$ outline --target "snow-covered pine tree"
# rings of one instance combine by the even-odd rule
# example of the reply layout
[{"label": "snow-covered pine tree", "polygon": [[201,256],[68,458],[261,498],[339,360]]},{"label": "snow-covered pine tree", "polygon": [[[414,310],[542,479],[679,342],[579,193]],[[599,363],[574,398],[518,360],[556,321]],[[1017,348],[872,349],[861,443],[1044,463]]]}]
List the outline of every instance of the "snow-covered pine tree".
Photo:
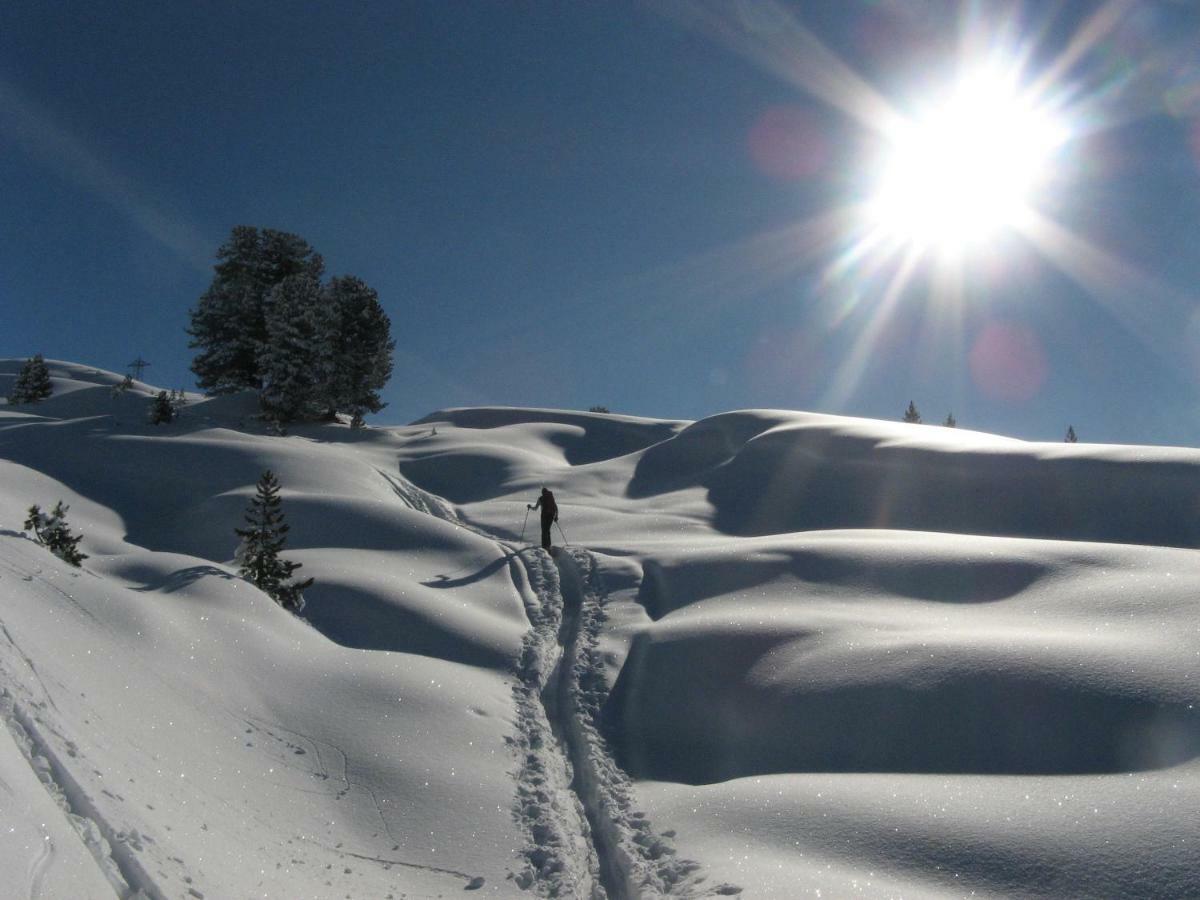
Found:
[{"label": "snow-covered pine tree", "polygon": [[41,354],[36,354],[24,363],[17,377],[12,391],[8,396],[8,403],[15,404],[35,403],[50,397],[53,391],[49,371]]},{"label": "snow-covered pine tree", "polygon": [[322,415],[326,411],[328,390],[333,378],[333,340],[336,317],[326,303],[320,284],[313,278],[302,274],[288,277],[273,289],[266,302],[266,337],[259,359],[262,382],[261,403],[268,418],[280,423]]},{"label": "snow-covered pine tree", "polygon": [[1067,431],[1064,441],[1069,443],[1073,443],[1077,442],[1077,437],[1072,425],[1069,425]]},{"label": "snow-covered pine tree", "polygon": [[234,531],[242,540],[236,555],[239,565],[239,573],[286,609],[295,612],[300,612],[304,604],[303,591],[312,585],[313,579],[289,581],[293,573],[301,564],[282,559],[279,555],[284,548],[289,527],[284,521],[279,494],[280,485],[273,473],[268,469],[261,476],[256,487],[256,493],[245,513],[246,528],[238,528]]},{"label": "snow-covered pine tree", "polygon": [[59,500],[49,515],[41,511],[39,505],[33,505],[29,509],[22,529],[33,532],[35,541],[45,546],[53,553],[71,565],[78,567],[88,556],[77,549],[83,535],[72,535],[66,520],[66,514],[69,508]]},{"label": "snow-covered pine tree", "polygon": [[904,414],[903,421],[910,423],[921,423],[922,419],[916,407],[914,402],[910,400],[908,407]]},{"label": "snow-covered pine tree", "polygon": [[165,390],[160,390],[152,402],[149,413],[149,420],[151,424],[168,424],[174,421],[177,411],[172,398]]},{"label": "snow-covered pine tree", "polygon": [[344,411],[351,415],[351,427],[363,427],[365,413],[378,413],[385,405],[377,392],[386,385],[392,370],[392,352],[396,344],[390,337],[390,320],[379,303],[377,292],[353,275],[332,279],[324,290],[327,306],[333,311],[334,329],[331,338],[333,370],[328,389],[328,412]]},{"label": "snow-covered pine tree", "polygon": [[258,356],[267,340],[265,307],[268,293],[287,277],[301,273],[319,281],[324,269],[322,258],[303,238],[291,233],[238,225],[217,252],[218,261],[213,280],[192,311],[188,332],[192,339],[189,346],[199,349],[191,367],[201,388],[212,394],[229,393],[248,388],[259,389],[263,385]]},{"label": "snow-covered pine tree", "polygon": [[946,427],[956,427],[957,423],[955,418],[952,412],[949,412],[943,424]]}]

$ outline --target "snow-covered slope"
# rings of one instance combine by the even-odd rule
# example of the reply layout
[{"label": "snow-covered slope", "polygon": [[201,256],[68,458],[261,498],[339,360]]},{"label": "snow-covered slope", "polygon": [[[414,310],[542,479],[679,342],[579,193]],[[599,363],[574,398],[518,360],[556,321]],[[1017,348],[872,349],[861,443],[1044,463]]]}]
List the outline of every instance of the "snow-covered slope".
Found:
[{"label": "snow-covered slope", "polygon": [[[41,405],[0,408],[0,716],[0,818],[0,896],[304,897],[529,896],[1200,896],[1195,848],[1200,832],[1200,555],[1200,450],[1032,444],[961,430],[776,411],[741,411],[690,423],[582,413],[498,408],[442,411],[408,427],[353,432],[341,424],[297,427],[286,437],[267,435],[248,397],[191,398],[174,425],[147,425],[148,384],[113,397],[114,374],[51,360],[56,395]],[[317,579],[301,621],[235,576],[235,527],[263,468],[279,475],[291,531],[288,554]],[[89,559],[73,570],[19,534],[26,507],[63,499]],[[536,547],[537,515],[525,510],[543,483],[556,491],[568,545],[551,557]],[[6,393],[20,362],[1,361],[0,393]]]}]

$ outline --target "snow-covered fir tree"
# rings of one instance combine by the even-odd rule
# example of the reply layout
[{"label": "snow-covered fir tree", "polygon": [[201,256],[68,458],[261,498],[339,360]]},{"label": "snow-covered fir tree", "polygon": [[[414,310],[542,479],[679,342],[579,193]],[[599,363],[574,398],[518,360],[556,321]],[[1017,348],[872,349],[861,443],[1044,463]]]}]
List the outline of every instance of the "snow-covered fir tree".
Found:
[{"label": "snow-covered fir tree", "polygon": [[333,313],[334,330],[331,339],[333,369],[328,391],[329,412],[342,411],[351,414],[351,427],[362,427],[364,413],[378,413],[385,405],[377,392],[386,385],[392,370],[392,352],[396,344],[390,337],[390,321],[379,302],[377,292],[353,275],[331,279],[325,290],[326,302]]},{"label": "snow-covered fir tree", "polygon": [[322,415],[327,409],[327,396],[334,372],[333,345],[336,317],[327,304],[319,283],[308,275],[295,275],[284,280],[273,289],[266,302],[266,337],[259,360],[262,379],[261,400],[263,409],[269,418],[281,423]]},{"label": "snow-covered fir tree", "polygon": [[235,529],[236,534],[242,539],[236,555],[239,565],[239,573],[285,608],[295,612],[301,611],[304,605],[303,591],[312,585],[313,579],[291,580],[292,575],[302,564],[281,559],[280,555],[285,545],[289,527],[284,521],[281,505],[279,482],[271,471],[267,469],[257,483],[256,492],[245,513],[246,528]]},{"label": "snow-covered fir tree", "polygon": [[83,535],[72,535],[66,520],[66,514],[69,508],[59,500],[50,514],[44,513],[37,504],[29,508],[23,529],[32,532],[35,540],[48,548],[51,552],[71,565],[78,567],[88,556],[77,549]]},{"label": "snow-covered fir tree", "polygon": [[946,427],[952,427],[952,428],[957,426],[957,422],[952,412],[949,412],[943,424]]},{"label": "snow-covered fir tree", "polygon": [[903,416],[903,421],[910,423],[921,423],[922,419],[916,407],[914,402],[910,400],[908,407]]},{"label": "snow-covered fir tree", "polygon": [[260,389],[263,381],[260,365],[261,348],[267,343],[266,307],[268,296],[272,289],[288,277],[301,274],[319,281],[324,271],[323,259],[303,238],[291,233],[248,226],[234,227],[228,241],[220,247],[213,280],[192,311],[188,332],[192,339],[190,346],[200,349],[191,366],[201,389],[214,394],[229,393],[248,388]]},{"label": "snow-covered fir tree", "polygon": [[9,403],[16,404],[35,403],[50,397],[53,391],[49,371],[41,354],[36,354],[24,363],[17,377],[12,391],[8,396]]},{"label": "snow-covered fir tree", "polygon": [[174,421],[178,412],[172,396],[165,390],[160,390],[152,402],[149,413],[149,420],[151,424],[168,424]]},{"label": "snow-covered fir tree", "polygon": [[1069,425],[1066,434],[1064,441],[1069,443],[1073,443],[1077,442],[1077,437],[1073,426]]}]

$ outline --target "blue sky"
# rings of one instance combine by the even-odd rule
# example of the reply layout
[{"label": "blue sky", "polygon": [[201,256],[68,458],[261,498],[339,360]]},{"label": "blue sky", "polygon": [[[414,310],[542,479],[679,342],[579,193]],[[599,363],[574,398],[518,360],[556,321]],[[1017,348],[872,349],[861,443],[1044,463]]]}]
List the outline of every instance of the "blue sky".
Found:
[{"label": "blue sky", "polygon": [[[587,408],[691,419],[737,407],[781,407],[897,419],[911,398],[931,422],[953,411],[961,426],[1057,441],[1072,423],[1083,440],[1200,445],[1200,17],[1188,3],[1012,3],[833,0],[826,2],[505,2],[105,4],[14,0],[0,7],[0,356],[49,355],[121,371],[138,354],[151,361],[148,381],[190,388],[187,313],[211,277],[212,254],[235,224],[297,231],[324,255],[328,274],[356,273],[379,291],[400,347],[380,424],[408,421],[443,406],[493,404]],[[966,69],[985,61],[1008,63],[1070,129],[1036,194],[1041,238],[1002,227],[961,257],[949,290],[939,256],[899,245],[884,253],[847,210],[869,198],[889,146],[879,110],[915,121]]]}]

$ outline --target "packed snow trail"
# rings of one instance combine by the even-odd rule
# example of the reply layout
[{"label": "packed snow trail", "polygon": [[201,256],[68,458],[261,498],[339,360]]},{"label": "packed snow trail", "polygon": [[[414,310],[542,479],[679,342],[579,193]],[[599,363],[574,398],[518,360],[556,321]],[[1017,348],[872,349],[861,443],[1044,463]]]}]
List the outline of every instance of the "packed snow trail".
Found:
[{"label": "packed snow trail", "polygon": [[524,566],[517,564],[518,552],[510,548],[513,579],[524,601],[531,626],[524,639],[513,691],[517,714],[517,733],[509,739],[518,757],[516,817],[526,834],[525,865],[515,878],[519,886],[546,897],[604,899],[607,895],[600,883],[599,865],[584,810],[571,788],[572,776],[570,765],[552,725],[543,696],[554,691],[553,679],[562,650],[558,643],[563,610],[561,596],[546,583],[553,566],[543,552],[529,549],[530,563]]},{"label": "packed snow trail", "polygon": [[[587,550],[571,548],[558,550],[555,557],[535,548],[520,553],[530,590],[523,593],[532,625],[522,653],[516,695],[520,730],[514,741],[524,756],[518,774],[518,813],[531,837],[531,847],[526,851],[527,867],[517,882],[545,896],[606,897],[610,900],[656,896],[730,895],[741,890],[731,885],[703,886],[698,863],[678,859],[666,836],[657,834],[636,804],[632,783],[613,759],[598,729],[599,712],[608,693],[598,642],[606,618],[595,558]],[[573,803],[567,803],[562,778],[565,774]]]}]

